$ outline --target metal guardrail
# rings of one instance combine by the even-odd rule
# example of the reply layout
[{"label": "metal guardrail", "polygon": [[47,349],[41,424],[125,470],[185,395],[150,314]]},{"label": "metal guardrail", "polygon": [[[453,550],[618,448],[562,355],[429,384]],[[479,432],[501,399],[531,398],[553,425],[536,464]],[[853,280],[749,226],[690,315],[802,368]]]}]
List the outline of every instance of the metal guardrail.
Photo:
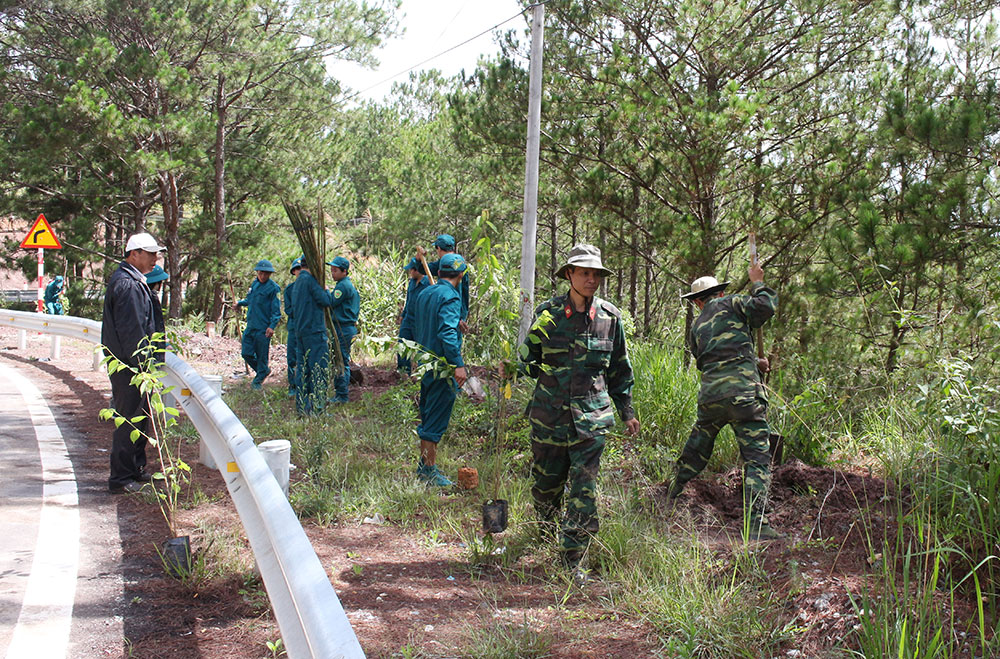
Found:
[{"label": "metal guardrail", "polygon": [[[164,382],[177,388],[172,393],[207,445],[226,483],[253,550],[288,653],[291,658],[353,659],[365,656],[340,602],[298,519],[245,427],[205,380],[189,365],[173,353],[166,353]],[[101,323],[83,318],[3,310],[0,314],[0,325],[80,339],[100,345]]]},{"label": "metal guardrail", "polygon": [[9,290],[0,290],[0,295],[5,302],[36,302],[38,298],[37,289],[27,290]]}]

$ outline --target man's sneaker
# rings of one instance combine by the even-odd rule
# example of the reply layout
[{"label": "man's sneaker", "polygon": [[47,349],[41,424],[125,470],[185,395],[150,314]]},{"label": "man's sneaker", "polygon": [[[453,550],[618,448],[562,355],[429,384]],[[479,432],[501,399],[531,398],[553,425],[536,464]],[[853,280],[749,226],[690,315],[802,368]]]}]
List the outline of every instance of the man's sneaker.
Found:
[{"label": "man's sneaker", "polygon": [[429,485],[437,487],[449,487],[454,485],[454,482],[452,481],[433,465],[429,465],[421,464],[418,468],[417,475],[420,480]]},{"label": "man's sneaker", "polygon": [[113,494],[134,493],[146,492],[152,489],[150,484],[137,481],[131,481],[123,485],[117,486],[109,486],[109,492]]},{"label": "man's sneaker", "polygon": [[771,528],[767,522],[763,521],[759,519],[751,519],[750,527],[746,538],[751,541],[767,541],[779,539],[783,537],[780,533]]},{"label": "man's sneaker", "polygon": [[263,389],[261,383],[255,381],[251,383],[251,388],[254,390],[259,390]]},{"label": "man's sneaker", "polygon": [[297,394],[296,390],[294,389],[289,389],[288,394],[288,398],[295,398]]},{"label": "man's sneaker", "polygon": [[435,466],[430,466],[434,473],[429,483],[437,487],[449,487],[454,485],[454,482],[446,476]]},{"label": "man's sneaker", "polygon": [[152,478],[150,474],[144,470],[139,472],[139,475],[134,480],[141,483],[147,483],[151,482]]}]

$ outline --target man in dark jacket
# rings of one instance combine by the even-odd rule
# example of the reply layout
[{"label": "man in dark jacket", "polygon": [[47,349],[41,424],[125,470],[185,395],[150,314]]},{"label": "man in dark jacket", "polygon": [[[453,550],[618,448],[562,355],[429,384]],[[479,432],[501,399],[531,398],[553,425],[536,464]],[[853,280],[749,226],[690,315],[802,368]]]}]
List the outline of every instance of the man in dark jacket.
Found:
[{"label": "man in dark jacket", "polygon": [[[164,248],[148,233],[140,233],[130,237],[126,246],[126,257],[109,280],[105,297],[102,328],[102,343],[107,354],[130,367],[111,374],[112,404],[116,412],[127,419],[142,415],[148,417],[133,425],[127,421],[114,430],[110,458],[109,490],[113,493],[136,492],[151,478],[145,471],[146,461],[145,448],[149,431],[148,400],[131,382],[135,370],[140,370],[150,357],[158,362],[163,360],[163,354],[152,354],[150,341],[153,334],[164,331],[162,316],[157,316],[155,307],[159,304],[146,283],[144,275],[152,270]],[[133,428],[140,430],[138,438],[133,442],[130,436]],[[144,347],[149,352],[143,355]]]}]

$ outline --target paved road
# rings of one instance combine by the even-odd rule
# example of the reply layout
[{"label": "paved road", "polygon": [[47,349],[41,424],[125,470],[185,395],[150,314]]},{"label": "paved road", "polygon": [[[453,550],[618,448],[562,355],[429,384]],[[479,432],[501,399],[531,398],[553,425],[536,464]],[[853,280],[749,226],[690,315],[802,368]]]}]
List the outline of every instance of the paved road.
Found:
[{"label": "paved road", "polygon": [[67,424],[59,421],[32,379],[39,380],[32,367],[18,368],[0,364],[0,563],[0,652],[8,659],[40,659],[121,656],[123,646],[122,607],[121,550],[114,508],[107,494],[98,493],[92,485],[80,491],[74,466],[86,449],[82,438],[74,434]]}]

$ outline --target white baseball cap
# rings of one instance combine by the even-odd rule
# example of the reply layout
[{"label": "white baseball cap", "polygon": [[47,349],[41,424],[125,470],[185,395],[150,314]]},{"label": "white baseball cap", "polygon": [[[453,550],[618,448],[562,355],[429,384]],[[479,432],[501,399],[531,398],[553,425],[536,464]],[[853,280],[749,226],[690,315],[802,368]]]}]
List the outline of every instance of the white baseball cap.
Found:
[{"label": "white baseball cap", "polygon": [[149,252],[159,253],[167,249],[163,246],[159,245],[155,239],[148,233],[139,233],[131,236],[128,240],[125,251],[127,253],[139,249]]}]

